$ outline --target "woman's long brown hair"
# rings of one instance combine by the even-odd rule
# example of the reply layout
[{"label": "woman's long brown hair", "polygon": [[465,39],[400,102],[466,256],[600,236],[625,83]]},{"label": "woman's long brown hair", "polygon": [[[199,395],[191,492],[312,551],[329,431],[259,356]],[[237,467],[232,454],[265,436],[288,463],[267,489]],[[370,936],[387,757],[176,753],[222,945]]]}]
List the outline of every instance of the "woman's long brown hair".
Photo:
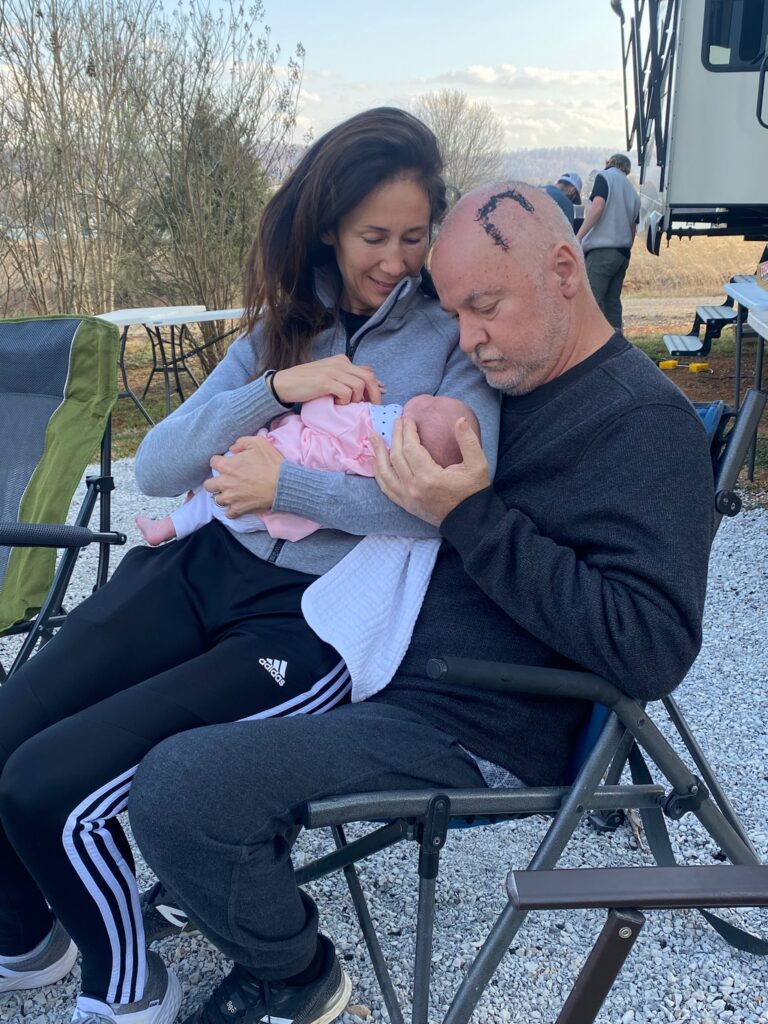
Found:
[{"label": "woman's long brown hair", "polygon": [[429,199],[431,225],[437,224],[446,211],[445,185],[441,177],[442,161],[436,137],[421,121],[401,109],[381,107],[356,115],[324,134],[308,150],[265,207],[247,264],[245,286],[246,322],[249,331],[259,321],[263,327],[259,370],[286,368],[308,360],[314,336],[331,323],[334,314],[321,303],[314,291],[314,270],[324,265],[336,266],[333,248],[320,240],[324,233],[337,231],[340,220],[380,184],[404,176],[421,183]]}]

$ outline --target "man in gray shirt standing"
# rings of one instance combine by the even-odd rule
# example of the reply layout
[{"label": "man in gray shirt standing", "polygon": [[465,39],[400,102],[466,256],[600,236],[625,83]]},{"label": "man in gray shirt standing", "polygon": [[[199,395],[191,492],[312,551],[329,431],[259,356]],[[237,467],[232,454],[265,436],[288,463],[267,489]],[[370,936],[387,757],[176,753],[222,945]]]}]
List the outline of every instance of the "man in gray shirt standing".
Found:
[{"label": "man in gray shirt standing", "polygon": [[611,325],[618,330],[622,329],[621,291],[629,262],[641,205],[638,194],[627,178],[631,169],[630,161],[624,154],[615,154],[607,160],[605,170],[597,174],[590,198],[591,202],[582,225],[577,234],[585,254],[587,274],[591,288],[601,310]]}]

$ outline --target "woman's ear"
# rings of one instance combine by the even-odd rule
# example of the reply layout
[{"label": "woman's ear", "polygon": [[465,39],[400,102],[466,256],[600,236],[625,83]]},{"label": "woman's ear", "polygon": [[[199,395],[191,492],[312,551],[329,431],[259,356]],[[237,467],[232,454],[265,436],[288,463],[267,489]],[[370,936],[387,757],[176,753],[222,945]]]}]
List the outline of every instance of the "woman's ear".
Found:
[{"label": "woman's ear", "polygon": [[320,240],[325,244],[333,247],[336,243],[336,237],[334,232],[330,231],[324,231],[320,236]]}]

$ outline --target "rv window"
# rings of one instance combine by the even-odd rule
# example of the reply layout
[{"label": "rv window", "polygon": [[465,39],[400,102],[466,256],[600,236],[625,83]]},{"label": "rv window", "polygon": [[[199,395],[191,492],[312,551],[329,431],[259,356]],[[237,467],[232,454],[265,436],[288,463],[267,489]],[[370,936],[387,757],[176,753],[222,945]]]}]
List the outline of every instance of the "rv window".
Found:
[{"label": "rv window", "polygon": [[707,0],[705,12],[702,57],[703,63],[709,70],[722,72],[757,70],[765,55],[765,44],[768,31],[768,0]]}]

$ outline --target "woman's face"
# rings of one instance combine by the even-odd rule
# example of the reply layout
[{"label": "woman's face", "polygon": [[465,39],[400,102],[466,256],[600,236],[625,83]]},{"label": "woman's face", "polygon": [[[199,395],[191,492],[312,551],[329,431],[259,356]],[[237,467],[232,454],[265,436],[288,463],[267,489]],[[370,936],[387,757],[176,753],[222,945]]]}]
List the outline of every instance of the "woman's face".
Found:
[{"label": "woman's face", "polygon": [[430,223],[430,205],[426,192],[415,180],[401,178],[384,183],[376,188],[339,222],[338,232],[328,232],[321,240],[333,246],[343,285],[340,306],[348,312],[370,315],[379,308],[403,276],[417,276],[424,263],[429,245]]}]

